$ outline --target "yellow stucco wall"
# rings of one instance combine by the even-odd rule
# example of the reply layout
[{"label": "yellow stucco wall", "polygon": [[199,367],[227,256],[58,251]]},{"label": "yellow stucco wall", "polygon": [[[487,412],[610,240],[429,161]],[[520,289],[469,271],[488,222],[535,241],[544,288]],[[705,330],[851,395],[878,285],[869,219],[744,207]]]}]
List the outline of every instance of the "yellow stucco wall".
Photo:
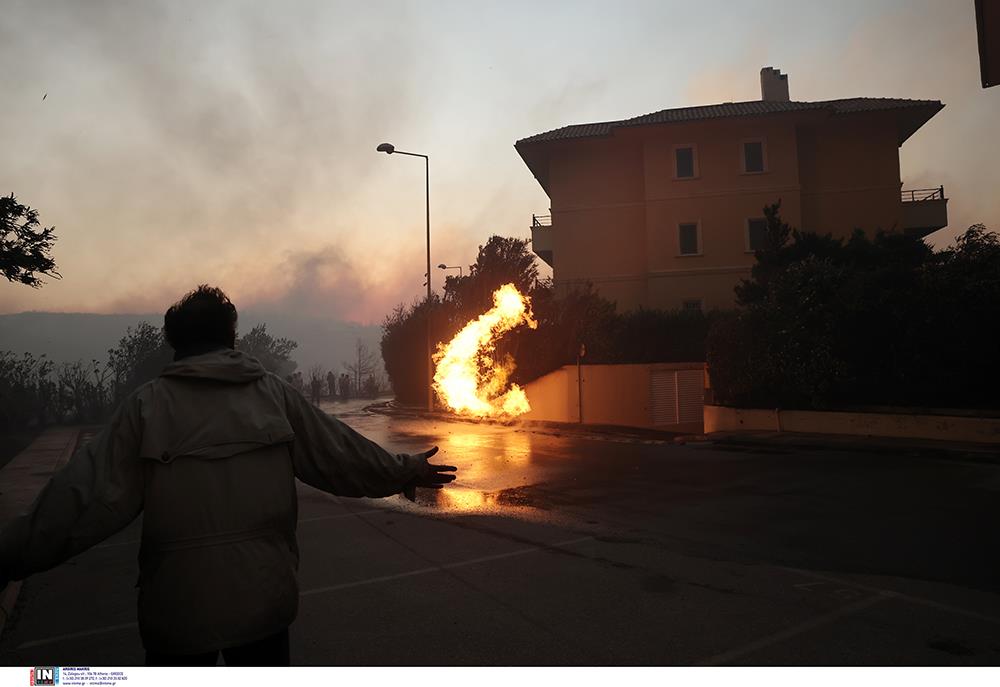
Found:
[{"label": "yellow stucco wall", "polygon": [[[704,370],[704,363],[659,363],[661,364],[582,365],[583,423],[589,424],[661,429],[670,431],[701,433],[701,423],[653,425],[650,408],[650,375],[653,370]],[[526,385],[525,391],[532,410],[520,417],[526,420],[576,423],[580,420],[577,366],[565,366]]]},{"label": "yellow stucco wall", "polygon": [[896,125],[888,113],[873,113],[863,118],[834,118],[821,126],[806,126],[799,129],[799,173],[802,180],[802,218],[797,227],[822,234],[830,233],[836,236],[848,236],[856,227],[872,233],[878,229],[899,231],[902,226],[902,204],[900,196],[900,175]]},{"label": "yellow stucco wall", "polygon": [[[868,229],[901,227],[897,134],[891,115],[874,114],[831,117],[821,113],[792,113],[766,117],[748,117],[617,129],[609,138],[577,139],[555,143],[550,147],[549,190],[551,200],[553,267],[556,286],[570,288],[588,282],[623,310],[640,307],[678,309],[686,300],[701,299],[705,308],[728,307],[734,303],[733,287],[748,274],[754,260],[746,242],[747,219],[763,217],[762,207],[781,199],[783,219],[795,227],[847,236],[856,227]],[[748,139],[765,142],[766,172],[742,173],[741,144]],[[674,147],[689,144],[696,146],[697,170],[694,179],[674,179]],[[680,256],[678,224],[690,222],[699,224],[701,255]]]},{"label": "yellow stucco wall", "polygon": [[747,431],[794,432],[934,440],[1000,444],[1000,419],[902,414],[834,412],[750,409],[743,409],[705,405],[704,410],[704,425],[706,433]]}]

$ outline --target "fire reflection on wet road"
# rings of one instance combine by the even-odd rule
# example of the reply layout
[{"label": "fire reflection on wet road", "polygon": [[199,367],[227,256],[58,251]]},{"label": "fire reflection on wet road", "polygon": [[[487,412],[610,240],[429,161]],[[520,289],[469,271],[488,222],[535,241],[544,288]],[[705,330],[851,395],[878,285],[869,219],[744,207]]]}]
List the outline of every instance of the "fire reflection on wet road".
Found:
[{"label": "fire reflection on wet road", "polygon": [[527,431],[521,427],[463,421],[427,420],[388,416],[359,409],[341,413],[334,406],[329,409],[338,417],[363,434],[394,451],[415,452],[437,445],[440,450],[434,461],[459,467],[457,481],[441,491],[419,490],[417,504],[446,513],[466,512],[513,515],[532,518],[538,510],[547,510],[545,504],[529,504],[519,491],[527,485],[545,482],[559,467],[559,462],[569,458],[557,438]]}]

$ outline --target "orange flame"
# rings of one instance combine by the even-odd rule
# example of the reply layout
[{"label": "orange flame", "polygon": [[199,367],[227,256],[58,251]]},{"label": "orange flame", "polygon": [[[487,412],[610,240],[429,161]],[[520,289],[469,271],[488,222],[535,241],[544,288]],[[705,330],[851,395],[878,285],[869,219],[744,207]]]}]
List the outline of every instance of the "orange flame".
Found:
[{"label": "orange flame", "polygon": [[459,414],[483,418],[515,417],[529,411],[530,407],[524,390],[514,383],[507,388],[508,379],[516,364],[510,356],[498,363],[492,357],[498,338],[524,323],[534,330],[537,326],[530,309],[530,299],[520,294],[513,284],[505,284],[493,293],[494,307],[469,323],[447,344],[439,344],[433,360],[436,365],[433,386],[439,397],[448,408]]}]

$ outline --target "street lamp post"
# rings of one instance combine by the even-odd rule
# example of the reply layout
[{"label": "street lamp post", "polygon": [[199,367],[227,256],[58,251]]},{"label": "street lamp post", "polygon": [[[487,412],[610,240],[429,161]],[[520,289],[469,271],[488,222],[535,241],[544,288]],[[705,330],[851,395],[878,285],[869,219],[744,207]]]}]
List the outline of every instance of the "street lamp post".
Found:
[{"label": "street lamp post", "polygon": [[377,146],[377,152],[383,152],[390,155],[394,153],[421,158],[425,159],[425,199],[426,221],[426,277],[427,299],[426,334],[427,397],[427,410],[433,411],[433,395],[432,382],[433,378],[432,363],[431,323],[430,322],[432,289],[431,284],[430,234],[429,193],[429,159],[427,155],[397,150],[392,143],[382,143]]},{"label": "street lamp post", "polygon": [[460,273],[460,279],[463,275],[463,270],[462,266],[448,266],[443,263],[438,265],[438,268],[444,270],[454,269],[458,269]]}]

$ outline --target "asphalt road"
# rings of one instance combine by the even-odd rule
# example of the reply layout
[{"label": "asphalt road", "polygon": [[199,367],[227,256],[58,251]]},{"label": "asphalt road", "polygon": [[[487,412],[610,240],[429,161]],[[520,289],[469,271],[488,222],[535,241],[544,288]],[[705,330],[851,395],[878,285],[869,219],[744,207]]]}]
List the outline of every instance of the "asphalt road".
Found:
[{"label": "asphalt road", "polygon": [[[995,531],[1000,522],[1000,465],[841,451],[748,450],[634,440],[372,414],[353,408],[341,418],[394,451],[414,451],[438,444],[440,460],[460,466],[459,479],[451,490],[421,493],[415,505],[396,497],[378,501],[335,498],[300,485],[301,606],[291,630],[293,663],[329,665],[514,664],[908,664],[1000,664],[1000,558]],[[135,586],[138,526],[137,522],[105,543],[54,570],[26,581],[17,613],[0,641],[0,663],[11,665],[125,665],[141,663],[143,656],[135,624]]]}]

